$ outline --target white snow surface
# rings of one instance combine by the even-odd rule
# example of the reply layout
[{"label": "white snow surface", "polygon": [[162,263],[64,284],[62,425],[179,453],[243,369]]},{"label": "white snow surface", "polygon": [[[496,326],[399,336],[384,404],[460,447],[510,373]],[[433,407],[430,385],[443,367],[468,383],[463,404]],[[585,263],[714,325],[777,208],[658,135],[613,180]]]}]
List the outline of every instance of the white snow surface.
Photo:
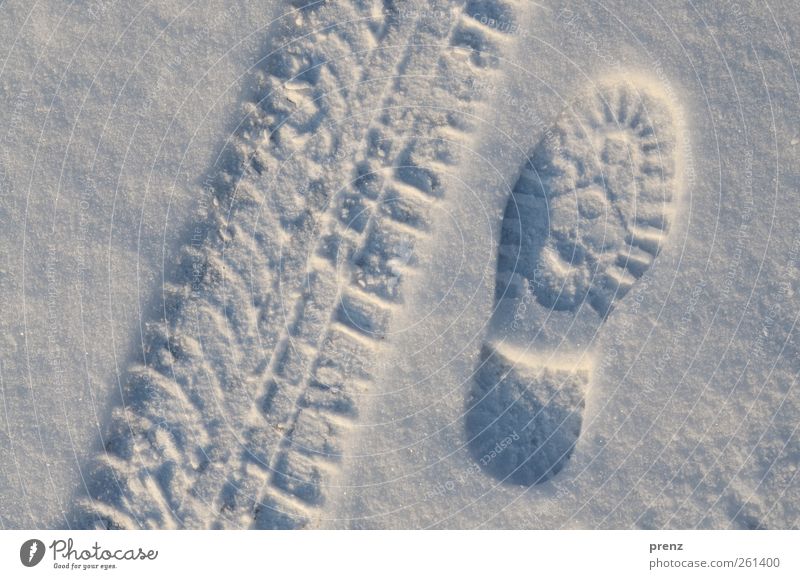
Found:
[{"label": "white snow surface", "polygon": [[[657,2],[395,1],[335,0],[299,10],[300,2],[177,0],[139,5],[99,0],[4,1],[0,12],[0,528],[107,526],[158,528],[796,528],[800,522],[800,416],[798,312],[800,282],[800,84],[798,78],[800,15],[791,1]],[[648,116],[667,158],[656,172],[670,190],[668,228],[607,312],[539,304],[527,284],[525,305],[495,298],[508,199],[522,198],[524,175],[543,168],[531,153],[587,99],[624,82],[655,93],[673,117]],[[510,355],[514,376],[548,376],[580,421],[574,436],[554,428],[570,448],[562,463],[537,482],[498,476],[497,465],[518,464],[504,448],[482,466],[469,417],[489,342]],[[591,153],[569,145],[547,157],[584,168]],[[176,273],[188,259],[207,268],[202,279]],[[340,253],[326,262],[329,240],[338,235]],[[385,180],[369,194],[364,171]],[[526,387],[507,404],[528,405]],[[542,200],[555,189],[547,177]]]}]

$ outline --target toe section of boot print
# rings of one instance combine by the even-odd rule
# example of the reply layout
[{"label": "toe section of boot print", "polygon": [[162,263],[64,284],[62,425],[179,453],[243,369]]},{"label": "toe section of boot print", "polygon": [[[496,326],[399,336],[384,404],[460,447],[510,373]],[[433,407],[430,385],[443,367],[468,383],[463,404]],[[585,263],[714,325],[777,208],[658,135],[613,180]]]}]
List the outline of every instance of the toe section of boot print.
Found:
[{"label": "toe section of boot print", "polygon": [[[524,279],[541,305],[556,310],[575,310],[585,303],[604,317],[651,266],[662,247],[676,211],[676,185],[680,167],[676,157],[678,133],[674,107],[654,82],[626,78],[599,83],[569,106],[533,150],[522,169],[505,213],[498,270],[503,280]],[[509,282],[498,282],[498,298],[510,289]]]}]

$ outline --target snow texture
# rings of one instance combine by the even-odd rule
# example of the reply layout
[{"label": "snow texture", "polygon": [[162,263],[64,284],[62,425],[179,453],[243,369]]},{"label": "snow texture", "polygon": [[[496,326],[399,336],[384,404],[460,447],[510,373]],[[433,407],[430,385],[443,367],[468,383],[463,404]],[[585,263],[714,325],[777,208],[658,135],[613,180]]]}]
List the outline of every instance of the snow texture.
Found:
[{"label": "snow texture", "polygon": [[794,68],[800,17],[789,3],[532,3],[519,0],[336,0],[164,2],[142,8],[91,0],[72,3],[0,4],[0,300],[0,528],[292,529],[329,528],[795,528],[800,525],[798,351],[800,86]]}]

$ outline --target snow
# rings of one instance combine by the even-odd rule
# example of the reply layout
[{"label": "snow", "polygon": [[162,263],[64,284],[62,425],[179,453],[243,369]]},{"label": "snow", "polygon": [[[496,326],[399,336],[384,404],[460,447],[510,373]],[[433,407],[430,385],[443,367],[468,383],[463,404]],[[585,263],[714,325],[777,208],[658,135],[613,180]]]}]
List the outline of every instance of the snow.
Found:
[{"label": "snow", "polygon": [[[798,289],[800,277],[797,44],[798,15],[789,2],[530,3],[507,1],[433,2],[340,2],[297,12],[281,3],[172,1],[134,8],[115,2],[0,4],[0,192],[0,325],[0,499],[2,528],[44,528],[94,524],[153,527],[512,528],[792,528],[798,525]],[[533,299],[520,317],[494,301],[504,212],[531,150],[550,135],[567,107],[621,79],[646,79],[675,115],[676,196],[668,230],[653,258],[605,317],[566,306],[552,311]],[[575,448],[544,481],[502,480],[518,462],[514,437],[485,466],[470,444],[469,409],[488,343],[497,344],[521,384],[585,367],[566,417],[581,417]],[[531,414],[525,387],[499,379],[518,409]],[[536,341],[541,328],[552,328],[552,342]],[[198,263],[211,273],[192,277]]]}]

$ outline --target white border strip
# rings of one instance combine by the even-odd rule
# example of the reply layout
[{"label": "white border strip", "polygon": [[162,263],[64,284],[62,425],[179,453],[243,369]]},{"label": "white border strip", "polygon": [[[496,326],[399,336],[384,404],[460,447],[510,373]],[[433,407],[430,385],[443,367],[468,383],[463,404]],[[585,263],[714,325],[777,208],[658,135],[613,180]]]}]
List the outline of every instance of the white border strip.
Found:
[{"label": "white border strip", "polygon": [[[418,577],[447,577],[516,578],[597,576],[628,577],[671,577],[680,576],[725,577],[800,577],[798,548],[800,531],[418,531],[337,532],[333,531],[283,532],[225,531],[0,531],[0,577],[132,577],[218,577],[226,579],[256,573],[264,577],[309,577],[344,576],[349,578]],[[33,538],[43,542],[46,550],[38,565],[29,568],[21,563],[21,547]],[[118,560],[118,557],[144,556],[144,560]],[[737,566],[718,567],[724,561],[735,561]],[[84,564],[98,567],[84,569]],[[105,570],[102,565],[115,565]]]}]

